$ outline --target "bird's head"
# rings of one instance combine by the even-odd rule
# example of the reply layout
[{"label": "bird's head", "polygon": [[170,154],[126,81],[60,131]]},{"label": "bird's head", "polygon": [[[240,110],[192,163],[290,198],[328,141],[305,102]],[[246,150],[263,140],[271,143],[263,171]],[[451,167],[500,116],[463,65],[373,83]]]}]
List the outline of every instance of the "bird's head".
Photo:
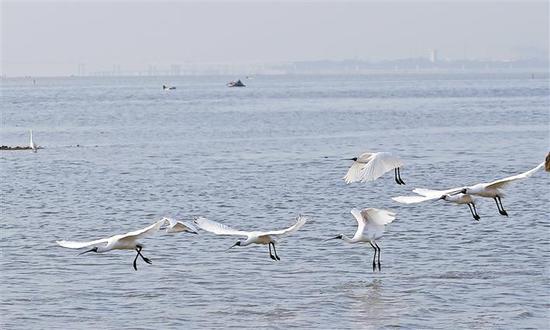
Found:
[{"label": "bird's head", "polygon": [[443,195],[438,199],[446,200],[448,196],[449,195]]},{"label": "bird's head", "polygon": [[347,158],[342,160],[348,160],[357,161],[358,158],[356,157],[352,157],[354,158]]},{"label": "bird's head", "polygon": [[467,194],[468,189],[466,188],[465,188],[461,190],[460,193]]}]

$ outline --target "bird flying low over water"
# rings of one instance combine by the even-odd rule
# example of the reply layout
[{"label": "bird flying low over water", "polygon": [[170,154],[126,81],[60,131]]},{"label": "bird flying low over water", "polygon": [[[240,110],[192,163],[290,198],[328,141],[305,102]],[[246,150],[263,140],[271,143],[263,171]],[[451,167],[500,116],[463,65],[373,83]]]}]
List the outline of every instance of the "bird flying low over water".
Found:
[{"label": "bird flying low over water", "polygon": [[385,226],[395,220],[396,214],[387,210],[372,208],[366,208],[360,211],[357,209],[352,209],[351,213],[356,219],[358,226],[356,232],[352,238],[350,238],[343,234],[341,234],[327,240],[336,239],[340,239],[349,243],[358,243],[362,242],[369,243],[375,251],[373,257],[373,271],[375,271],[377,264],[379,272],[381,270],[380,255],[381,250],[376,241],[383,237],[385,230]]},{"label": "bird flying low over water", "polygon": [[508,216],[507,212],[503,207],[501,199],[504,195],[503,188],[512,182],[530,177],[546,165],[543,162],[532,169],[522,173],[487,183],[481,183],[470,186],[459,187],[446,190],[415,189],[413,191],[423,196],[400,196],[393,198],[395,201],[408,204],[437,199],[441,198],[442,200],[444,195],[453,196],[458,196],[461,194],[472,195],[481,197],[494,199],[497,206],[498,210],[501,215]]},{"label": "bird flying low over water", "polygon": [[[274,260],[280,260],[275,248],[275,245],[280,237],[294,233],[306,223],[307,218],[301,215],[296,218],[296,223],[287,229],[259,232],[261,231],[245,231],[237,230],[220,223],[201,217],[197,218],[195,221],[198,227],[206,231],[219,235],[241,236],[247,238],[244,240],[239,240],[228,249],[228,250],[236,246],[246,246],[252,244],[260,244],[269,246],[269,250],[270,258]],[[273,254],[272,251],[272,246],[273,248]]]},{"label": "bird flying low over water", "polygon": [[461,193],[478,196],[488,198],[493,198],[497,205],[498,210],[501,215],[508,216],[507,210],[504,210],[501,199],[504,195],[503,188],[512,182],[530,177],[534,174],[544,166],[544,162],[532,169],[528,171],[512,176],[501,179],[496,180],[492,182],[486,183],[480,183],[472,186],[464,187],[458,191]]},{"label": "bird flying low over water", "polygon": [[353,160],[354,162],[343,179],[344,179],[347,184],[355,182],[364,182],[373,181],[380,177],[385,173],[393,169],[396,183],[403,186],[406,183],[401,179],[400,172],[400,167],[404,166],[401,159],[387,152],[370,153],[366,152],[357,157],[351,158],[345,160]]},{"label": "bird flying low over water", "polygon": [[419,195],[407,196],[403,196],[393,197],[392,199],[397,202],[407,204],[419,203],[421,202],[440,199],[444,201],[461,205],[464,204],[468,205],[469,208],[472,215],[475,220],[479,220],[481,218],[477,212],[475,201],[471,196],[466,194],[460,193],[453,195],[449,194],[457,191],[454,189],[444,191],[440,190],[434,190],[419,188],[417,188],[412,191]]},{"label": "bird flying low over water", "polygon": [[192,225],[188,224],[166,217],[142,229],[119,235],[115,235],[110,237],[87,242],[67,241],[64,240],[55,242],[59,245],[66,248],[76,249],[89,248],[89,249],[79,254],[84,254],[89,252],[102,253],[114,250],[135,250],[137,253],[133,261],[133,267],[137,272],[137,264],[136,264],[138,256],[142,258],[147,264],[152,264],[152,261],[148,258],[144,257],[141,252],[143,248],[142,244],[137,241],[151,235],[160,230],[162,226],[166,226],[166,232],[170,233],[181,232],[186,232],[197,233],[196,228]]}]

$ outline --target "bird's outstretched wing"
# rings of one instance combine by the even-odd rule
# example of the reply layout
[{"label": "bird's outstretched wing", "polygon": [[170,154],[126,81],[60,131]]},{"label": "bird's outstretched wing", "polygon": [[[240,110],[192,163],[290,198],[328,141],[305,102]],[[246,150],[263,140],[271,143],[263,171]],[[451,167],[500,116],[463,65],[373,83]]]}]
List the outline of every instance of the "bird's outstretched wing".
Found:
[{"label": "bird's outstretched wing", "polygon": [[514,181],[527,178],[531,176],[537,172],[539,170],[545,166],[544,162],[532,169],[528,171],[512,176],[494,181],[486,184],[487,189],[488,188],[494,188],[496,189],[501,188],[505,186]]},{"label": "bird's outstretched wing", "polygon": [[190,232],[198,235],[198,231],[196,227],[190,223],[186,222],[179,221],[175,219],[167,217],[164,217],[163,220],[165,221],[164,224],[166,227],[166,233]]},{"label": "bird's outstretched wing", "polygon": [[392,197],[392,201],[393,200],[400,203],[407,204],[411,204],[418,203],[435,199],[437,198],[434,198],[425,196],[417,195],[414,195],[410,196],[402,196]]},{"label": "bird's outstretched wing", "polygon": [[376,225],[381,226],[391,223],[395,219],[396,215],[395,213],[390,211],[381,209],[373,208],[366,208],[361,211],[361,214],[364,219],[366,219],[367,224],[372,223]]},{"label": "bird's outstretched wing", "polygon": [[385,173],[395,168],[403,166],[403,162],[397,157],[389,153],[385,152],[381,152],[373,154],[370,160],[362,170],[361,178],[361,182],[366,182],[375,180],[381,176]]},{"label": "bird's outstretched wing", "polygon": [[100,246],[108,243],[108,238],[103,238],[105,239],[100,239],[92,241],[85,242],[71,241],[64,241],[66,240],[57,241],[55,242],[59,245],[66,248],[77,249],[95,246]]},{"label": "bird's outstretched wing", "polygon": [[146,236],[151,235],[158,231],[160,228],[165,222],[165,221],[166,220],[162,219],[142,229],[126,233],[126,234],[122,235],[121,234],[122,238],[130,238],[135,239],[142,238]]},{"label": "bird's outstretched wing", "polygon": [[367,208],[360,211],[356,209],[352,209],[351,212],[354,216],[358,223],[358,227],[357,231],[355,235],[360,235],[364,234],[371,235],[375,237],[381,237],[383,234],[385,229],[385,225],[391,223],[395,218],[395,213],[387,210],[378,209],[374,208]]},{"label": "bird's outstretched wing", "polygon": [[249,232],[237,230],[223,224],[207,219],[203,217],[199,217],[194,221],[197,226],[202,229],[209,232],[219,235],[244,236],[248,236]]},{"label": "bird's outstretched wing", "polygon": [[307,221],[307,219],[305,216],[299,215],[296,220],[296,223],[294,224],[290,227],[285,229],[273,231],[265,232],[261,233],[262,235],[281,236],[290,234],[295,232],[301,228]]},{"label": "bird's outstretched wing", "polygon": [[358,224],[358,229],[357,227],[356,235],[357,233],[361,234],[364,230],[366,223],[366,222],[361,213],[362,212],[355,208],[351,210],[351,214],[353,215],[356,220]]},{"label": "bird's outstretched wing", "polygon": [[357,182],[362,180],[362,176],[363,170],[366,164],[355,161],[348,170],[346,175],[342,178],[345,180],[346,184],[351,184],[349,183]]}]

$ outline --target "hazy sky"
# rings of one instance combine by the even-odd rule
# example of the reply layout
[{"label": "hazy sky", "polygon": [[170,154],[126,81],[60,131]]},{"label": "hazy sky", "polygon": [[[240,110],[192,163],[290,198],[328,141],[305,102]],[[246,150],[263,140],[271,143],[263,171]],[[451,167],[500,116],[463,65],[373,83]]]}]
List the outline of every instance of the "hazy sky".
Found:
[{"label": "hazy sky", "polygon": [[304,60],[357,58],[372,60],[427,56],[432,48],[438,49],[440,56],[456,59],[469,58],[506,59],[533,56],[548,56],[549,40],[549,1],[463,2],[452,1],[436,2],[402,1],[335,2],[271,2],[265,1],[249,2],[218,1],[214,2],[160,2],[98,1],[94,2],[2,1],[1,12],[1,37],[2,73],[9,76],[28,75],[62,75],[76,73],[77,63],[85,63],[88,71],[109,70],[116,64],[123,69],[142,69],[151,64],[159,67],[188,62],[223,63],[270,62]]}]

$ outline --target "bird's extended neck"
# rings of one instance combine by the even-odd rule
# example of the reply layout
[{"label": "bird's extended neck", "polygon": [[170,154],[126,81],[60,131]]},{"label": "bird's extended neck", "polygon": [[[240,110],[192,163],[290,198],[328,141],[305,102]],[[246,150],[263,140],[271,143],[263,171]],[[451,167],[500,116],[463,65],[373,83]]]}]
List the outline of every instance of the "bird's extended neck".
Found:
[{"label": "bird's extended neck", "polygon": [[349,243],[355,243],[356,241],[354,239],[350,238],[345,235],[342,234],[341,237],[342,240]]}]

